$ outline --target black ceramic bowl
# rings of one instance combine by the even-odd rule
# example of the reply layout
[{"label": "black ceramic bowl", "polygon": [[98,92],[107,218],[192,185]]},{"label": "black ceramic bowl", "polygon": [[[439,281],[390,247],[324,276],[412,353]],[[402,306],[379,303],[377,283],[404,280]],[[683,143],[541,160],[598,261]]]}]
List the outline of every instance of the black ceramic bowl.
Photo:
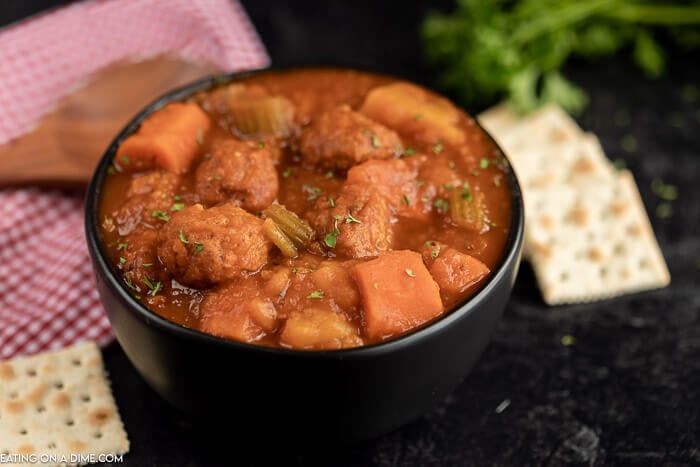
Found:
[{"label": "black ceramic bowl", "polygon": [[372,438],[392,430],[424,414],[445,398],[468,373],[484,349],[509,297],[519,265],[523,232],[524,212],[519,185],[514,175],[507,177],[512,197],[512,212],[510,232],[503,255],[488,281],[476,295],[432,324],[392,341],[355,349],[328,351],[298,351],[258,346],[227,340],[182,327],[157,315],[132,298],[119,279],[116,268],[110,263],[99,233],[98,211],[107,170],[119,145],[150,114],[167,103],[184,99],[196,92],[249,75],[249,72],[223,75],[201,80],[166,94],[141,111],[117,136],[103,155],[89,186],[86,205],[86,232],[99,292],[117,339],[135,368],[155,391],[179,409],[195,416],[220,418],[249,433],[266,430],[284,434],[285,438],[303,438],[345,442]]}]

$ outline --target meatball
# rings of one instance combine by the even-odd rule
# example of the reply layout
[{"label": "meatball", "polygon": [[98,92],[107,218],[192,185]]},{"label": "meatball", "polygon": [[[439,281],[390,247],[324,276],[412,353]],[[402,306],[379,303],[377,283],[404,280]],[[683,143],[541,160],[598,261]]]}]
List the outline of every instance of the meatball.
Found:
[{"label": "meatball", "polygon": [[202,162],[196,172],[196,192],[201,202],[208,206],[230,201],[233,205],[240,206],[251,211],[261,211],[271,204],[277,196],[279,186],[277,174],[274,166],[272,150],[264,143],[250,141],[246,142],[229,139],[215,146],[210,159]]},{"label": "meatball", "polygon": [[171,172],[153,171],[133,178],[126,194],[126,201],[117,211],[112,214],[114,221],[120,235],[125,236],[135,231],[138,227],[157,228],[169,217],[169,213],[175,201],[173,197],[181,181],[181,177]]},{"label": "meatball", "polygon": [[318,119],[314,120],[302,134],[300,144],[303,162],[313,165],[319,165],[329,169],[347,169],[356,164],[372,159],[389,159],[402,152],[401,142],[397,134],[388,128],[371,120],[362,114],[353,111],[346,105],[335,108],[320,115]]},{"label": "meatball", "polygon": [[200,203],[173,214],[172,219],[163,226],[159,233],[158,256],[170,272],[180,283],[194,287],[203,287],[244,276],[260,269],[267,261],[272,244],[265,236],[262,228],[263,220],[230,203],[206,209]]},{"label": "meatball", "polygon": [[386,199],[375,190],[368,190],[361,185],[346,185],[332,208],[326,198],[319,199],[314,210],[310,211],[307,218],[316,231],[318,237],[330,251],[353,258],[360,258],[376,256],[379,252],[390,250],[393,238],[393,232],[390,224],[391,218],[391,213]]},{"label": "meatball", "polygon": [[158,230],[146,229],[136,235],[132,235],[125,238],[120,251],[120,257],[118,266],[123,272],[123,276],[127,286],[136,292],[141,293],[154,292],[157,283],[164,283],[169,280],[169,275],[157,258]]}]

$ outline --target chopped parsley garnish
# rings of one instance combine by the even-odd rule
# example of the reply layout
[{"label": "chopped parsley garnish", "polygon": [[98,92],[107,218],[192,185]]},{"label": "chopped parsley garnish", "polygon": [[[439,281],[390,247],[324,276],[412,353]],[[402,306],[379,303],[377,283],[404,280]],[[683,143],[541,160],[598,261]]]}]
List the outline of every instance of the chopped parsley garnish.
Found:
[{"label": "chopped parsley garnish", "polygon": [[175,201],[179,201],[181,200],[181,196],[177,194],[176,194],[172,196]]},{"label": "chopped parsley garnish", "polygon": [[325,178],[328,179],[330,179],[334,177],[334,175],[333,171],[329,171],[325,174]]},{"label": "chopped parsley garnish", "polygon": [[490,226],[495,228],[499,225],[495,222],[491,221],[490,224]]},{"label": "chopped parsley garnish", "polygon": [[204,245],[198,242],[195,242],[194,254],[196,255],[200,253],[204,248]]},{"label": "chopped parsley garnish", "polygon": [[222,175],[221,175],[217,173],[212,176],[213,179],[217,181],[221,181],[222,179]]},{"label": "chopped parsley garnish", "polygon": [[468,182],[464,182],[463,187],[462,196],[461,194],[462,199],[469,201],[472,199],[472,195],[470,189],[469,183]]},{"label": "chopped parsley garnish", "polygon": [[152,296],[155,296],[162,290],[163,286],[162,282],[158,281],[154,283],[146,276],[144,276],[143,281],[145,285],[149,288],[149,290],[148,294]]},{"label": "chopped parsley garnish", "polygon": [[449,190],[448,191],[453,189],[454,187],[453,185],[449,184],[444,184],[443,186],[445,190]]},{"label": "chopped parsley garnish", "polygon": [[297,274],[298,271],[297,268],[292,268],[291,271],[293,274]]},{"label": "chopped parsley garnish", "polygon": [[336,204],[335,200],[331,197],[329,197],[328,200],[329,206],[332,208],[336,206]]},{"label": "chopped parsley garnish", "polygon": [[292,168],[290,167],[286,168],[282,174],[282,175],[284,178],[288,178],[292,173]]},{"label": "chopped parsley garnish", "polygon": [[314,299],[320,299],[324,297],[324,292],[319,290],[320,291],[314,291],[310,293],[307,297],[307,298]]},{"label": "chopped parsley garnish", "polygon": [[121,160],[124,164],[128,165],[130,162],[129,157],[125,155],[124,154],[121,158]]},{"label": "chopped parsley garnish", "polygon": [[154,264],[152,263],[143,263],[142,266],[145,267],[150,267]]},{"label": "chopped parsley garnish", "polygon": [[322,192],[322,190],[318,187],[311,186],[307,184],[303,184],[302,187],[304,190],[310,193],[309,197],[306,199],[310,200],[314,200],[317,199]]},{"label": "chopped parsley garnish", "polygon": [[425,182],[421,180],[417,180],[413,183],[417,186],[422,186],[426,183]]},{"label": "chopped parsley garnish", "polygon": [[373,148],[380,148],[381,146],[381,144],[377,136],[373,134],[371,137],[371,144]]},{"label": "chopped parsley garnish", "polygon": [[432,259],[436,259],[438,256],[438,252],[437,250],[433,250],[432,252],[431,250],[431,257]]},{"label": "chopped parsley garnish", "polygon": [[162,211],[160,210],[153,210],[150,217],[157,218],[160,220],[166,221],[166,222],[170,220],[170,217]]},{"label": "chopped parsley garnish", "polygon": [[334,228],[333,232],[330,233],[325,236],[324,241],[324,242],[328,247],[333,248],[336,246],[337,242],[337,238],[340,233],[338,227],[338,219],[336,218],[334,222]]},{"label": "chopped parsley garnish", "polygon": [[265,142],[263,141],[258,141],[257,146],[258,144],[258,148],[263,149],[261,148],[265,148]]},{"label": "chopped parsley garnish", "polygon": [[485,158],[482,158],[480,161],[480,168],[483,169],[487,168],[489,165],[489,160]]},{"label": "chopped parsley garnish", "polygon": [[626,162],[624,159],[620,158],[617,158],[612,161],[614,166],[616,170],[622,170],[626,168]]},{"label": "chopped parsley garnish", "polygon": [[627,134],[622,137],[620,141],[620,145],[623,150],[628,153],[634,153],[637,149],[638,146],[636,138],[634,136]]},{"label": "chopped parsley garnish", "polygon": [[202,145],[203,143],[203,130],[200,126],[197,131],[197,134],[196,139],[198,144]]},{"label": "chopped parsley garnish", "polygon": [[412,269],[408,268],[404,270],[409,277],[416,277],[416,276]]},{"label": "chopped parsley garnish", "polygon": [[433,152],[436,154],[440,154],[442,151],[444,147],[442,141],[438,141],[434,146],[433,148]]},{"label": "chopped parsley garnish", "polygon": [[656,211],[656,216],[660,219],[666,219],[671,217],[673,213],[673,211],[672,207],[670,203],[662,203],[657,206]]},{"label": "chopped parsley garnish", "polygon": [[421,114],[415,114],[413,118],[414,121],[419,121],[423,119],[425,117]]},{"label": "chopped parsley garnish", "polygon": [[434,207],[439,211],[445,212],[449,209],[449,204],[446,200],[442,199],[437,199],[433,204]]},{"label": "chopped parsley garnish", "polygon": [[120,264],[124,264],[126,261],[126,259],[122,257],[120,257],[119,260]]},{"label": "chopped parsley garnish", "polygon": [[174,212],[183,210],[185,208],[185,204],[183,203],[174,203],[171,208],[171,212],[172,210]]},{"label": "chopped parsley garnish", "polygon": [[426,241],[424,245],[427,247],[429,247],[433,245],[433,242],[431,241]]},{"label": "chopped parsley garnish", "polygon": [[501,183],[501,176],[499,175],[497,175],[493,177],[493,182],[494,186],[499,187],[500,187]]},{"label": "chopped parsley garnish", "polygon": [[116,173],[116,169],[115,168],[113,165],[110,165],[107,170],[107,174],[110,175],[112,175]]},{"label": "chopped parsley garnish", "polygon": [[354,223],[361,224],[362,222],[358,219],[353,216],[352,216],[349,212],[345,220],[345,223]]},{"label": "chopped parsley garnish", "polygon": [[678,195],[678,191],[676,186],[664,183],[661,179],[657,178],[653,178],[651,185],[652,191],[660,198],[666,201],[673,201],[677,199]]},{"label": "chopped parsley garnish", "polygon": [[374,282],[373,285],[375,289],[378,289],[378,283],[376,282]]},{"label": "chopped parsley garnish", "polygon": [[129,278],[125,277],[124,276],[124,281],[128,288],[135,291],[137,290]]},{"label": "chopped parsley garnish", "polygon": [[422,198],[421,196],[421,201],[424,202],[429,202],[429,198],[427,196],[423,196]]},{"label": "chopped parsley garnish", "polygon": [[570,335],[565,335],[561,337],[561,344],[564,346],[570,346],[574,345],[576,342],[576,338]]},{"label": "chopped parsley garnish", "polygon": [[128,246],[128,244],[126,243],[118,243],[117,246],[117,250],[119,251],[127,248]]},{"label": "chopped parsley garnish", "polygon": [[416,149],[409,147],[405,149],[404,148],[403,154],[406,155],[413,155],[417,153]]},{"label": "chopped parsley garnish", "polygon": [[454,162],[453,161],[449,161],[448,163],[448,167],[453,170],[454,170],[456,166]]},{"label": "chopped parsley garnish", "polygon": [[182,230],[180,230],[179,233],[178,237],[181,242],[186,244],[189,243],[188,239],[187,239]]},{"label": "chopped parsley garnish", "polygon": [[403,202],[408,206],[412,205],[411,204],[410,199],[408,198],[406,194],[404,194],[403,197]]}]

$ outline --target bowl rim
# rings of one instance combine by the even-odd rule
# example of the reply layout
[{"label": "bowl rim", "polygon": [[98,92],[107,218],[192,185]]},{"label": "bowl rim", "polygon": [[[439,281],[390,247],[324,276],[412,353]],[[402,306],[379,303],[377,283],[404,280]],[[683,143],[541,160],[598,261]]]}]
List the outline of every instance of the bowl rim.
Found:
[{"label": "bowl rim", "polygon": [[[511,213],[509,233],[502,254],[490,276],[480,289],[437,319],[400,336],[389,340],[347,349],[319,350],[304,350],[265,346],[228,339],[183,326],[159,315],[146,307],[133,297],[122,282],[115,267],[108,258],[104,243],[100,238],[98,217],[102,188],[114,155],[124,139],[137,130],[146,118],[170,102],[183,100],[199,92],[242,79],[263,74],[307,70],[336,70],[369,73],[396,80],[407,80],[397,76],[356,67],[334,66],[286,66],[218,73],[194,81],[169,91],[153,100],[134,115],[110,143],[98,162],[87,188],[85,204],[85,228],[87,244],[93,258],[93,268],[99,267],[109,287],[115,291],[122,303],[148,325],[183,338],[213,345],[288,357],[346,359],[361,358],[399,350],[440,332],[480,306],[505,278],[509,265],[520,260],[524,231],[524,204],[520,185],[508,157],[493,137],[475,118],[468,114],[498,152],[509,169],[506,174],[511,197]],[[438,92],[412,81],[408,81],[441,96]]]}]

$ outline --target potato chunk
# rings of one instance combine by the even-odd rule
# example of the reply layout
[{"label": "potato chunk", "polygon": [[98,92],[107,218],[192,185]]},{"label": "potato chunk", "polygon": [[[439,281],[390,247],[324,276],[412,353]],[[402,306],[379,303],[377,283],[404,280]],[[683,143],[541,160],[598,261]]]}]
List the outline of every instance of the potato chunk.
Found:
[{"label": "potato chunk", "polygon": [[360,112],[381,123],[396,130],[402,135],[410,136],[417,141],[429,145],[433,145],[439,141],[452,145],[464,144],[465,136],[458,126],[459,110],[447,100],[429,93],[421,87],[405,82],[396,82],[391,84],[375,88],[368,94],[361,108]]},{"label": "potato chunk", "polygon": [[347,348],[361,346],[363,342],[356,328],[347,320],[343,314],[322,308],[309,308],[302,311],[292,313],[287,320],[280,336],[280,344],[291,348],[307,350],[325,350]]}]

